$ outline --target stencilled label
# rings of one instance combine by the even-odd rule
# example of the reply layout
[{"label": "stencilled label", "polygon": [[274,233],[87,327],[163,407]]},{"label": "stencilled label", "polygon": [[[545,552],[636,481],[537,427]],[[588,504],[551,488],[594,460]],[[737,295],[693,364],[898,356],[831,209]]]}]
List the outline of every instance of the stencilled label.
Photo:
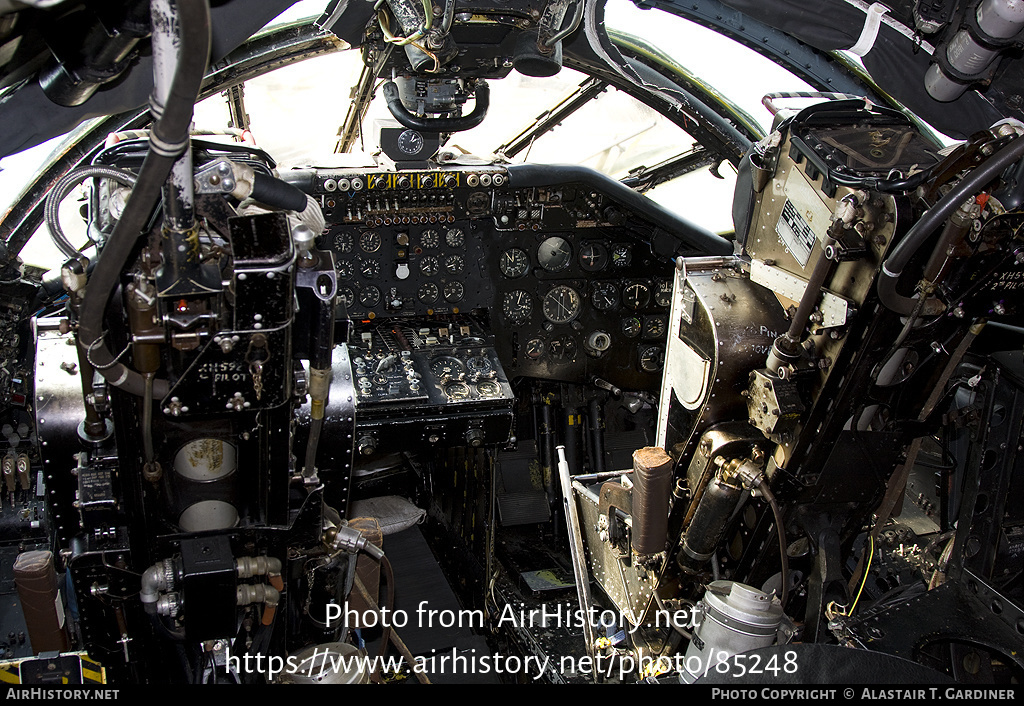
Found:
[{"label": "stencilled label", "polygon": [[776,226],[776,231],[791,253],[803,267],[807,264],[813,246],[816,241],[816,237],[814,232],[791,200],[787,199],[785,203],[779,220]]}]

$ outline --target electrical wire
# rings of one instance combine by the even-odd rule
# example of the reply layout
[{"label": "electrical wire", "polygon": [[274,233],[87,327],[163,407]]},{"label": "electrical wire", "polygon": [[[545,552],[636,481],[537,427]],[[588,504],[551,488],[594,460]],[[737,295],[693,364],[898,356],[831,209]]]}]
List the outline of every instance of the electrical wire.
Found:
[{"label": "electrical wire", "polygon": [[826,616],[830,619],[840,616],[847,617],[852,616],[864,589],[872,563],[874,554],[874,538],[869,531],[867,536],[868,540],[868,558],[864,569],[860,586],[852,604],[848,609],[838,604],[834,601],[830,602],[826,608]]},{"label": "electrical wire", "polygon": [[866,564],[860,587],[856,596],[847,614],[848,616],[853,614],[863,591],[872,563],[874,552],[874,538],[870,533],[868,534],[869,546],[869,554],[867,564]]},{"label": "electrical wire", "polygon": [[384,41],[399,46],[403,46],[419,40],[432,28],[433,22],[433,9],[430,0],[422,0],[422,4],[425,12],[425,19],[422,27],[408,37],[399,37],[393,34],[390,30],[386,14],[382,9],[378,9],[377,15],[381,30],[384,35]]}]

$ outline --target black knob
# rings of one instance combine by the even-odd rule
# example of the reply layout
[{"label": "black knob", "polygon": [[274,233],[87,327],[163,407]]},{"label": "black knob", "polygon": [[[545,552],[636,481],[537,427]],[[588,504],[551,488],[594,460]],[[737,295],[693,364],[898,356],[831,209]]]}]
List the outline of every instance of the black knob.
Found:
[{"label": "black knob", "polygon": [[360,454],[369,456],[375,453],[377,445],[377,442],[373,434],[364,434],[358,439],[357,448]]},{"label": "black knob", "polygon": [[479,447],[483,445],[485,437],[484,431],[479,428],[470,428],[465,434],[465,439],[468,445],[474,447]]}]

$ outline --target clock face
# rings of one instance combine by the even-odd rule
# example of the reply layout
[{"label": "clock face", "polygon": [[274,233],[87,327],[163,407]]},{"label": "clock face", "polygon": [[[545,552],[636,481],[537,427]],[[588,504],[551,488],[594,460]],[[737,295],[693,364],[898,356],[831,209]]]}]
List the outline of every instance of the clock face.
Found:
[{"label": "clock face", "polygon": [[424,146],[424,140],[422,135],[416,131],[408,128],[399,135],[397,143],[399,148],[404,154],[411,155],[415,155],[421,152]]}]

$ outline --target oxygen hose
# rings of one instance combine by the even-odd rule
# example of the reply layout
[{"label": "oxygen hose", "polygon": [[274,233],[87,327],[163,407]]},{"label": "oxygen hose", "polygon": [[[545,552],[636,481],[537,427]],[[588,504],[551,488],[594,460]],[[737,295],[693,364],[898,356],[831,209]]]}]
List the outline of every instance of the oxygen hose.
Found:
[{"label": "oxygen hose", "polygon": [[[161,115],[150,132],[150,146],[138,176],[134,189],[93,273],[81,312],[78,342],[87,359],[109,383],[133,395],[144,396],[146,386],[143,376],[124,365],[109,349],[104,339],[103,319],[109,301],[150,215],[161,195],[161,190],[175,162],[187,147],[193,108],[207,65],[211,42],[208,0],[176,0],[180,25],[180,50],[172,84]],[[159,398],[165,396],[170,388],[166,380],[153,380],[153,396]]]},{"label": "oxygen hose", "polygon": [[929,237],[951,216],[957,211],[967,198],[975,194],[996,178],[1008,167],[1024,156],[1024,138],[1017,137],[961,180],[914,224],[903,239],[896,245],[884,262],[878,280],[878,294],[881,301],[888,309],[904,316],[911,315],[918,301],[897,293],[896,287],[904,268]]}]

